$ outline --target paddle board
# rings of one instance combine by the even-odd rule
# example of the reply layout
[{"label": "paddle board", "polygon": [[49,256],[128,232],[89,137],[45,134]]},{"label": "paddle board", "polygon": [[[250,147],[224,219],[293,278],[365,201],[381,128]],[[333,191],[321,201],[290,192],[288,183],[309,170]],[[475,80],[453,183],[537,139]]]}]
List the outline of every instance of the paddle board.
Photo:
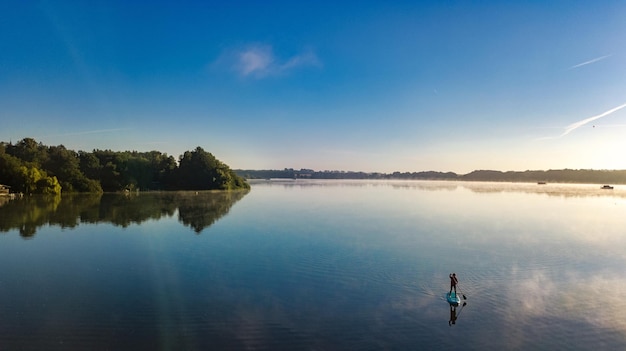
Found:
[{"label": "paddle board", "polygon": [[457,294],[455,292],[451,293],[446,293],[446,298],[449,304],[456,306],[460,304],[461,300]]}]

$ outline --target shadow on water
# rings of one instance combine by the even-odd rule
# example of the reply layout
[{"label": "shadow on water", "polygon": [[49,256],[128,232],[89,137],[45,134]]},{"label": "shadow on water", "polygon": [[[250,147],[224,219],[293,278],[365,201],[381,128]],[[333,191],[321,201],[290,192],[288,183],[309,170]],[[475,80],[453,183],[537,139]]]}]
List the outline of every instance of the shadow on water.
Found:
[{"label": "shadow on water", "polygon": [[74,228],[83,223],[110,223],[116,226],[127,227],[132,224],[138,224],[150,220],[157,220],[163,217],[172,217],[177,213],[180,222],[198,234],[227,214],[232,206],[246,195],[249,191],[207,191],[205,192],[163,192],[132,194],[77,194],[58,196],[30,196],[5,202],[0,205],[0,232],[18,231],[23,238],[33,238],[39,228],[46,225],[64,228]]}]

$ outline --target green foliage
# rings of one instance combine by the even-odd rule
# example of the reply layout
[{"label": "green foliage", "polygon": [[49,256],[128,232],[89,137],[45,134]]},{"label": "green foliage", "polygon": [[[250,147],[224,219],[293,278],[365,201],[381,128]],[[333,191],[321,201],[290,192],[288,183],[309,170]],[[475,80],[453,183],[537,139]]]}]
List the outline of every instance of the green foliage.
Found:
[{"label": "green foliage", "polygon": [[23,178],[19,168],[23,165],[22,164],[21,160],[3,152],[0,152],[0,184],[3,184],[12,186],[14,191],[23,192]]},{"label": "green foliage", "polygon": [[19,177],[21,178],[23,186],[23,192],[27,194],[37,194],[56,195],[61,193],[61,186],[56,177],[50,177],[43,171],[33,166],[19,166]]},{"label": "green foliage", "polygon": [[130,151],[118,152],[110,150],[94,150],[90,152],[69,150],[62,145],[48,147],[30,138],[26,138],[15,144],[0,143],[0,184],[10,185],[13,192],[58,194],[62,189],[64,193],[79,192],[89,192],[93,193],[106,192],[144,190],[199,190],[218,189],[223,190],[248,189],[249,185],[226,165],[218,160],[211,154],[199,147],[192,151],[187,151],[180,159],[180,168],[175,158],[157,151],[143,152]]},{"label": "green foliage", "polygon": [[57,177],[61,186],[65,192],[101,192],[102,190],[98,182],[88,178],[81,172],[79,154],[73,151],[67,149],[62,145],[58,146],[53,146],[48,148],[48,157],[46,163],[42,166],[51,174]]},{"label": "green foliage", "polygon": [[58,181],[56,177],[49,177],[45,176],[47,177],[43,177],[36,182],[36,193],[40,194],[49,195],[56,195],[61,193],[61,186]]},{"label": "green foliage", "polygon": [[25,138],[7,150],[15,156],[24,162],[29,162],[38,165],[45,163],[48,157],[47,151],[45,146],[41,143],[37,143],[34,139],[30,138]]},{"label": "green foliage", "polygon": [[249,185],[232,171],[228,166],[215,158],[211,153],[207,152],[198,146],[194,151],[188,151],[181,157],[176,178],[180,181],[177,185],[179,189],[198,190],[229,190],[243,188],[248,189]]},{"label": "green foliage", "polygon": [[79,162],[79,167],[82,172],[87,178],[92,179],[99,179],[100,174],[102,167],[100,163],[100,159],[95,155],[95,151],[92,153],[81,151],[78,152]]}]

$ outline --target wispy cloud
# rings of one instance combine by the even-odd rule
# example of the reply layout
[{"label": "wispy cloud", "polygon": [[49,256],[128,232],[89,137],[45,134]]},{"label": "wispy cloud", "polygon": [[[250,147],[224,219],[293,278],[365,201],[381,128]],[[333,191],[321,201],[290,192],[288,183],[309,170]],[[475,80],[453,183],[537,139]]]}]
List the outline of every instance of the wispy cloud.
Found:
[{"label": "wispy cloud", "polygon": [[82,131],[60,134],[42,136],[45,137],[55,137],[74,136],[93,134],[108,133],[109,133],[121,131],[126,130],[128,130],[128,128],[117,128],[113,129],[102,129],[98,130]]},{"label": "wispy cloud", "polygon": [[591,60],[586,61],[572,66],[567,69],[569,70],[575,69],[577,68],[591,64],[605,59],[613,55],[603,55],[605,56],[598,57]]},{"label": "wispy cloud", "polygon": [[273,53],[271,47],[267,46],[255,46],[236,53],[234,67],[242,76],[255,75],[266,75],[276,68],[275,58]]},{"label": "wispy cloud", "polygon": [[264,78],[270,76],[285,74],[298,68],[307,67],[321,67],[321,62],[315,53],[311,50],[306,50],[293,56],[283,59],[276,56],[271,45],[254,44],[241,48],[228,50],[222,54],[213,65],[222,66],[226,65],[240,76],[245,77]]},{"label": "wispy cloud", "polygon": [[591,122],[607,116],[616,112],[626,107],[626,103],[618,106],[599,114],[585,119],[571,124],[565,127],[565,129],[560,135],[553,137],[547,137],[541,138],[538,140],[553,139],[560,138],[565,136],[577,129]]}]

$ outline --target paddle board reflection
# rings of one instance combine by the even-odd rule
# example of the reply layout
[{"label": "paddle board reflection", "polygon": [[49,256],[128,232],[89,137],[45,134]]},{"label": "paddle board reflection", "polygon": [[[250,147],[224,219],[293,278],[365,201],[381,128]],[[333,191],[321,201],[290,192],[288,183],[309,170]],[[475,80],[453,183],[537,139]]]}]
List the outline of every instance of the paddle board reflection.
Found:
[{"label": "paddle board reflection", "polygon": [[464,302],[463,303],[459,310],[457,312],[457,309],[458,305],[452,304],[450,304],[450,313],[449,326],[455,325],[457,320],[461,313],[464,308],[467,304],[468,303]]}]

